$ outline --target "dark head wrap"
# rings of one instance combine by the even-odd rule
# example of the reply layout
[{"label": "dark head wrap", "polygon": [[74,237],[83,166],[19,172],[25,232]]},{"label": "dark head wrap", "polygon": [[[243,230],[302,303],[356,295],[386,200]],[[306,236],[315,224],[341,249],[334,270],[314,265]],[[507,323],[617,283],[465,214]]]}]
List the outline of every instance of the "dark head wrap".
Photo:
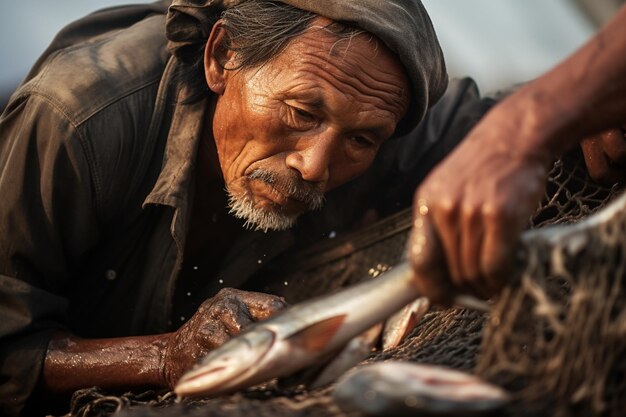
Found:
[{"label": "dark head wrap", "polygon": [[[350,23],[376,36],[393,52],[398,56],[406,71],[412,86],[411,105],[407,114],[398,127],[398,133],[405,133],[415,127],[422,119],[428,107],[435,103],[445,91],[448,80],[443,55],[429,17],[420,0],[279,0],[287,4],[331,19],[338,22]],[[212,24],[224,9],[238,4],[246,0],[173,0],[168,12],[166,28],[170,51],[184,62],[188,62],[191,47],[206,43],[211,30]]]}]

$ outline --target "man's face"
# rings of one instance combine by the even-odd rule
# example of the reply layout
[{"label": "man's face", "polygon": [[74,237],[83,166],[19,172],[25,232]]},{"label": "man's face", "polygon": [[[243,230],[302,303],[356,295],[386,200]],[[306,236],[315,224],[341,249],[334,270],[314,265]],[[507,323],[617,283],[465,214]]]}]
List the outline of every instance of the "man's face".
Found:
[{"label": "man's face", "polygon": [[306,32],[292,41],[282,53],[258,68],[223,72],[223,89],[217,99],[213,122],[213,134],[233,213],[255,228],[279,230],[291,227],[302,212],[321,207],[324,193],[360,175],[369,167],[382,143],[391,136],[409,105],[409,86],[404,70],[399,61],[383,44],[366,34],[338,42],[337,37],[322,28],[330,21],[319,17]]}]

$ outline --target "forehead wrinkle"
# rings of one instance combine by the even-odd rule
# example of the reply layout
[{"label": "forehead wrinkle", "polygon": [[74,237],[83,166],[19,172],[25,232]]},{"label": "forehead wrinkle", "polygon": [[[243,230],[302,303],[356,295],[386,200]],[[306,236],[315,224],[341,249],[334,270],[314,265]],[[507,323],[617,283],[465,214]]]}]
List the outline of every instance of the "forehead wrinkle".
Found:
[{"label": "forehead wrinkle", "polygon": [[[325,52],[320,50],[310,51],[305,50],[300,54],[299,59],[304,68],[305,72],[310,72],[323,79],[334,87],[337,91],[342,91],[342,86],[351,91],[354,98],[360,94],[365,97],[369,97],[378,102],[383,103],[386,108],[401,114],[407,109],[409,100],[406,94],[407,85],[402,84],[396,73],[378,68],[374,69],[374,75],[370,71],[354,70],[360,67],[359,62],[352,63],[345,60],[339,63],[324,58]],[[330,65],[334,69],[332,74],[326,70]],[[354,56],[349,60],[357,61]],[[308,70],[305,66],[310,66]]]},{"label": "forehead wrinkle", "polygon": [[[404,100],[403,89],[395,84],[379,81],[372,78],[363,74],[358,74],[352,75],[341,69],[339,70],[343,76],[335,77],[323,74],[319,77],[324,79],[352,101],[362,102],[367,101],[375,106],[378,105],[382,109],[390,112],[399,117],[404,113],[408,104],[408,100]],[[367,79],[368,78],[374,81],[375,86],[368,84]],[[336,88],[339,83],[346,88],[342,89]]]},{"label": "forehead wrinkle", "polygon": [[295,94],[299,100],[315,108],[320,108],[324,107],[324,98],[319,94],[319,84],[308,81],[302,81],[306,77],[298,76],[290,83],[283,85],[281,91],[278,92],[278,97],[282,99],[292,99]]},{"label": "forehead wrinkle", "polygon": [[361,82],[353,87],[358,90],[360,85],[366,93],[385,92],[389,94],[389,100],[384,100],[384,101],[396,106],[401,110],[406,106],[405,101],[406,97],[405,90],[401,84],[397,84],[390,81],[375,78],[369,74],[364,72],[359,72],[352,77],[344,71],[341,72],[345,75],[345,82],[351,85],[351,80],[357,80]]},{"label": "forehead wrinkle", "polygon": [[[349,69],[342,66],[337,66],[337,68],[344,77],[339,80],[350,85],[354,85],[359,90],[359,83],[365,93],[381,92],[390,94],[391,101],[396,103],[400,108],[404,107],[403,102],[406,98],[407,102],[406,89],[408,81],[402,72],[400,79],[397,72],[385,71],[385,66],[378,66],[372,71],[357,71],[354,73],[348,73]],[[367,59],[374,59],[375,57],[370,57],[358,56],[352,58],[356,61],[363,61]],[[359,62],[354,65],[358,67]],[[358,84],[353,81],[358,81]]]},{"label": "forehead wrinkle", "polygon": [[[388,124],[399,120],[397,115],[394,112],[380,106],[370,105],[362,101],[356,102],[352,95],[341,92],[339,99],[333,94],[329,99],[323,90],[312,94],[312,102],[304,98],[303,102],[310,106],[317,106],[318,110],[326,114],[335,126],[342,132],[357,130],[366,130],[371,131],[380,136],[391,134],[388,130]],[[347,112],[343,110],[348,107],[352,108],[354,112]]]},{"label": "forehead wrinkle", "polygon": [[[392,107],[397,106],[402,113],[408,106],[410,98],[406,95],[410,86],[403,67],[393,53],[384,47],[380,48],[381,42],[372,34],[364,32],[346,39],[339,39],[323,25],[313,24],[304,34],[300,35],[298,41],[302,63],[307,64],[306,56],[312,57],[311,64],[320,68],[332,66],[345,76],[341,81],[369,96],[375,96],[378,91],[390,94],[390,103]],[[368,64],[380,57],[381,62],[390,59],[397,61],[390,64],[398,69],[401,73],[386,69],[386,66],[369,66]],[[360,53],[354,51],[358,44],[366,46]],[[360,89],[358,84],[353,82],[356,78],[361,84]],[[368,72],[361,70],[364,68],[370,68]]]},{"label": "forehead wrinkle", "polygon": [[[281,94],[281,98],[286,99],[294,98],[313,108],[321,110],[332,111],[331,104],[338,100],[329,99],[329,95],[325,89],[318,84],[304,81],[298,81],[294,84],[290,84],[286,86],[285,91]],[[349,91],[343,91],[338,89],[333,85],[334,91],[340,95],[343,100],[347,101],[352,108],[357,107],[359,113],[370,113],[370,117],[375,117],[379,119],[386,119],[391,118],[395,115],[393,106],[381,106],[380,103],[385,103],[377,97],[371,96],[363,96],[357,89],[350,87]],[[343,108],[347,105],[344,103],[334,104],[338,108]],[[328,82],[332,84],[332,76]],[[355,99],[359,93],[359,101]],[[296,79],[301,80],[303,76]],[[374,100],[367,100],[372,97]],[[366,106],[371,103],[373,106]],[[324,76],[319,78],[325,79]]]}]

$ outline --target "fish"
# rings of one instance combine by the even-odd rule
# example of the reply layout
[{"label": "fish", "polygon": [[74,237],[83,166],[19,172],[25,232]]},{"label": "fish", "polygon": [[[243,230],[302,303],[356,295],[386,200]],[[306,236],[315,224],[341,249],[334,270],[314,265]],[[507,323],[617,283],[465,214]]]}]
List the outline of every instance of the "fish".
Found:
[{"label": "fish", "polygon": [[[209,353],[193,368],[182,376],[173,389],[178,397],[213,396],[234,392],[272,379],[286,376],[317,363],[345,346],[351,339],[384,320],[420,296],[413,280],[413,270],[405,260],[374,280],[367,280],[329,295],[323,296],[291,306],[269,319],[255,323],[246,330]],[[488,308],[479,300],[469,298],[472,305]],[[462,303],[468,296],[456,300]]]},{"label": "fish", "polygon": [[330,352],[326,358],[322,359],[314,365],[298,371],[284,378],[279,378],[277,382],[278,387],[288,389],[303,385],[312,390],[323,387],[332,383],[348,370],[364,360],[376,349],[382,334],[383,327],[383,323],[379,323],[357,336],[349,340],[347,344],[335,352]]},{"label": "fish", "polygon": [[339,379],[332,393],[333,400],[339,408],[348,413],[356,412],[370,416],[475,416],[489,414],[500,409],[510,402],[511,396],[507,391],[476,376],[440,366],[397,361],[389,361],[364,365],[347,373]]},{"label": "fish", "polygon": [[[183,375],[174,388],[175,393],[180,397],[193,396],[214,396],[239,390],[279,377],[285,376],[328,359],[329,355],[346,345],[348,341],[376,324],[381,322],[420,296],[413,280],[413,272],[407,261],[403,261],[375,280],[368,280],[334,293],[292,306],[275,316],[252,325],[248,329],[205,356],[199,364]],[[626,192],[606,207],[574,225],[560,225],[527,231],[522,235],[516,257],[516,270],[538,258],[549,257],[555,270],[566,269],[566,263],[599,242],[620,239],[620,234],[615,232],[626,223]],[[467,295],[457,295],[454,300],[457,305],[481,311],[489,311],[489,304]]]},{"label": "fish", "polygon": [[420,297],[415,300],[404,307],[398,312],[385,321],[382,337],[382,345],[383,351],[397,347],[406,336],[413,330],[430,308],[430,303],[427,297]]}]

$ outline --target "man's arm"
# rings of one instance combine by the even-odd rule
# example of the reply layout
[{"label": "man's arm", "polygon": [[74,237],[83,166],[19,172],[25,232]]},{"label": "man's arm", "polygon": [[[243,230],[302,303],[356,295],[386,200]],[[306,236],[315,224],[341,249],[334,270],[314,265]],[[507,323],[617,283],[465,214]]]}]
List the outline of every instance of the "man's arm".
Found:
[{"label": "man's arm", "polygon": [[158,335],[103,339],[83,339],[72,335],[58,333],[51,340],[47,350],[39,389],[48,393],[68,395],[78,389],[93,386],[114,390],[138,388],[142,389],[163,387],[172,388],[181,376],[206,354],[240,332],[242,328],[253,322],[265,319],[286,306],[283,299],[271,295],[226,288],[202,304],[194,316],[175,332]]},{"label": "man's arm", "polygon": [[80,278],[73,275],[72,265],[79,264],[90,249],[97,245],[99,238],[99,227],[93,201],[93,191],[88,162],[82,152],[82,140],[72,124],[58,107],[37,95],[15,98],[0,120],[0,268],[0,415],[19,416],[35,391],[44,394],[68,394],[79,388],[96,386],[112,389],[171,387],[185,370],[192,366],[197,359],[229,338],[250,322],[266,317],[284,306],[283,300],[269,295],[226,290],[205,302],[194,316],[176,332],[161,335],[106,339],[83,339],[72,334],[67,316],[70,312],[67,292]]},{"label": "man's arm", "polygon": [[130,389],[140,387],[166,387],[167,385],[163,377],[162,364],[168,335],[147,336],[107,339],[84,339],[68,334],[58,333],[53,337],[48,346],[39,388],[46,393],[65,395],[73,393],[77,389],[93,386],[98,386],[105,389]]},{"label": "man's arm", "polygon": [[578,143],[582,138],[622,124],[626,121],[626,7],[623,7],[609,24],[577,52],[543,76],[527,84],[497,105],[470,133],[459,147],[432,172],[416,192],[414,201],[415,225],[407,252],[416,273],[416,284],[425,295],[437,302],[448,303],[455,292],[466,292],[487,297],[500,290],[505,282],[512,254],[520,235],[542,194],[549,165],[556,156]]}]

